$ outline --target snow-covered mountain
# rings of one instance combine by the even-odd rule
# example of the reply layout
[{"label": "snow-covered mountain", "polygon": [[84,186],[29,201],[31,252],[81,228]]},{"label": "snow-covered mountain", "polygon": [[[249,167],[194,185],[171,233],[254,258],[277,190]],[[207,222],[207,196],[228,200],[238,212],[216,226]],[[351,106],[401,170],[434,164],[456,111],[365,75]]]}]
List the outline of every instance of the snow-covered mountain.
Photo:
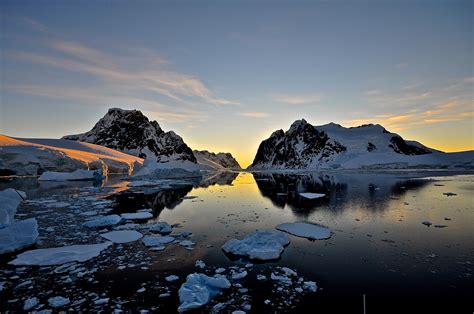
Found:
[{"label": "snow-covered mountain", "polygon": [[103,146],[124,152],[142,158],[155,159],[158,163],[163,163],[181,161],[187,161],[193,163],[197,162],[195,157],[192,151],[179,135],[171,131],[166,132],[162,130],[158,123],[150,120],[138,110],[126,110],[118,108],[111,108],[104,117],[100,119],[90,131],[81,134],[64,136],[63,139],[73,140],[91,143]]},{"label": "snow-covered mountain", "polygon": [[233,156],[229,153],[213,153],[206,150],[199,151],[194,149],[193,153],[196,158],[198,163],[204,167],[210,170],[223,170],[227,169],[240,170],[241,168],[239,164]]},{"label": "snow-covered mountain", "polygon": [[261,143],[252,164],[248,169],[252,170],[273,169],[324,169],[330,168],[334,169],[383,168],[408,168],[412,167],[435,168],[443,167],[448,168],[456,167],[469,168],[474,167],[474,152],[452,153],[445,153],[431,149],[417,142],[405,140],[397,134],[388,131],[380,125],[369,124],[356,127],[345,128],[340,125],[332,123],[320,126],[313,126],[303,119],[294,122],[288,131],[278,130],[272,133],[270,137]]},{"label": "snow-covered mountain", "polygon": [[39,175],[46,171],[53,171],[70,172],[79,169],[101,170],[104,175],[111,173],[131,173],[143,163],[143,159],[101,146],[92,144],[66,140],[50,139],[17,139],[2,135],[0,135],[0,176],[5,175]]}]

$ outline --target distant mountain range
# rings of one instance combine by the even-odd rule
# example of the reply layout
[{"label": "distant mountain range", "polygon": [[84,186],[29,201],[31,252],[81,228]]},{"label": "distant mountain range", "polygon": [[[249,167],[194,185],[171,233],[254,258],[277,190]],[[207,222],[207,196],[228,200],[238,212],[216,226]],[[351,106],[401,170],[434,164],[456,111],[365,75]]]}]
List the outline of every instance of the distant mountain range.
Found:
[{"label": "distant mountain range", "polygon": [[288,131],[278,130],[272,133],[270,137],[262,142],[258,149],[254,161],[248,170],[271,170],[304,169],[314,170],[319,169],[402,168],[474,168],[474,151],[458,153],[444,153],[427,147],[415,141],[407,141],[397,134],[388,131],[380,125],[371,124],[354,127],[346,128],[334,123],[318,126],[314,126],[303,119],[293,122]]},{"label": "distant mountain range", "polygon": [[160,163],[164,164],[168,163],[179,166],[182,163],[192,163],[200,165],[201,169],[213,170],[234,169],[241,169],[238,163],[230,153],[221,153],[217,154],[206,151],[193,151],[184,141],[181,137],[172,131],[164,132],[156,121],[150,121],[143,113],[138,110],[126,110],[118,108],[111,108],[95,125],[90,131],[81,134],[64,136],[63,139],[79,141],[91,143],[107,147],[132,155],[142,158],[153,159]]}]

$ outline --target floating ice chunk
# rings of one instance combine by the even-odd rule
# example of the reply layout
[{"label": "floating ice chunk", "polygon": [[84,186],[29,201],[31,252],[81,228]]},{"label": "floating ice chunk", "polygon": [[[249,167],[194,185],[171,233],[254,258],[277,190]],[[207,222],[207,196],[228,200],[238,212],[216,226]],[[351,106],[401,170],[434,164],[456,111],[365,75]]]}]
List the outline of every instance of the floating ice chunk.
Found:
[{"label": "floating ice chunk", "polygon": [[325,196],[325,194],[317,193],[299,193],[299,195],[305,198],[310,199],[314,199],[321,198]]},{"label": "floating ice chunk", "polygon": [[175,275],[170,275],[166,277],[165,276],[165,280],[169,282],[173,282],[179,279],[179,277]]},{"label": "floating ice chunk", "polygon": [[331,230],[324,226],[316,224],[304,222],[297,222],[293,223],[285,223],[277,225],[275,229],[286,232],[296,236],[301,237],[307,238],[313,240],[327,239],[331,237]]},{"label": "floating ice chunk", "polygon": [[247,271],[244,271],[240,272],[236,272],[232,273],[232,279],[235,280],[239,280],[245,278],[247,275],[248,274]]},{"label": "floating ice chunk", "polygon": [[23,310],[28,311],[32,309],[38,305],[39,303],[39,302],[38,298],[34,297],[26,299],[23,306]]},{"label": "floating ice chunk", "polygon": [[98,215],[98,212],[95,210],[91,210],[93,211],[88,211],[80,213],[81,216],[94,216]]},{"label": "floating ice chunk", "polygon": [[113,231],[102,234],[100,235],[104,238],[115,243],[127,243],[135,241],[143,237],[143,236],[140,232],[133,230],[123,230],[119,231]]},{"label": "floating ice chunk", "polygon": [[287,267],[282,267],[281,270],[282,271],[284,272],[286,276],[294,276],[296,277],[297,275],[296,271],[293,270]]},{"label": "floating ice chunk", "polygon": [[241,310],[236,310],[231,313],[233,314],[245,314],[247,313]]},{"label": "floating ice chunk", "polygon": [[127,184],[127,186],[132,187],[140,187],[151,186],[155,186],[159,185],[159,182],[143,180],[139,180],[141,181],[132,181]]},{"label": "floating ice chunk", "polygon": [[146,236],[143,238],[143,242],[145,246],[149,247],[158,246],[162,246],[165,244],[167,244],[172,242],[176,239],[174,237],[168,236]]},{"label": "floating ice chunk", "polygon": [[94,304],[97,305],[101,305],[108,304],[109,300],[109,298],[100,298],[102,299],[98,299],[94,301]]},{"label": "floating ice chunk", "polygon": [[316,292],[317,290],[317,286],[315,282],[311,281],[305,281],[303,284],[304,288],[312,292]]},{"label": "floating ice chunk", "polygon": [[179,242],[179,246],[180,245],[184,247],[188,247],[187,248],[194,246],[192,245],[195,245],[195,243],[189,240],[183,240]]},{"label": "floating ice chunk", "polygon": [[251,259],[260,260],[270,260],[279,258],[284,249],[284,247],[290,243],[288,236],[280,232],[266,231],[257,231],[245,237],[243,240],[231,239],[225,243],[222,248],[225,253],[241,256],[246,256]]},{"label": "floating ice chunk", "polygon": [[70,206],[72,204],[65,202],[56,202],[52,203],[47,203],[48,207],[58,208],[62,208]]},{"label": "floating ice chunk", "polygon": [[262,281],[266,280],[268,278],[264,275],[258,274],[257,276],[257,280]]},{"label": "floating ice chunk", "polygon": [[146,229],[152,232],[154,232],[159,233],[164,235],[169,234],[172,232],[172,227],[166,222],[155,222],[157,223],[152,223],[148,224],[140,225],[139,229]]},{"label": "floating ice chunk", "polygon": [[198,259],[195,263],[195,266],[199,268],[204,269],[206,266],[207,265],[203,262],[205,261],[199,260]]},{"label": "floating ice chunk", "polygon": [[182,312],[198,308],[206,304],[220,292],[221,290],[230,288],[231,284],[223,275],[215,275],[214,277],[210,277],[204,274],[194,273],[187,276],[186,282],[179,289],[180,306],[178,307],[178,311]]},{"label": "floating ice chunk", "polygon": [[43,173],[38,179],[40,181],[70,181],[91,180],[98,180],[103,178],[99,172],[90,170],[83,170],[79,169],[72,172],[58,172],[48,171]]},{"label": "floating ice chunk", "polygon": [[51,307],[56,308],[58,308],[66,305],[70,303],[70,300],[61,296],[57,296],[48,299],[48,303]]},{"label": "floating ice chunk", "polygon": [[219,274],[225,272],[226,269],[224,268],[217,268],[215,271],[215,273]]},{"label": "floating ice chunk", "polygon": [[42,249],[31,250],[18,255],[13,261],[8,263],[12,265],[30,265],[47,266],[64,264],[75,261],[82,262],[89,260],[99,255],[104,250],[108,248],[113,243],[109,242],[105,242],[97,244],[75,245]]},{"label": "floating ice chunk", "polygon": [[146,220],[154,217],[153,216],[151,213],[147,212],[139,212],[135,213],[127,213],[121,214],[121,216],[123,219],[132,220]]},{"label": "floating ice chunk", "polygon": [[35,218],[31,218],[24,220],[15,222],[11,224],[4,228],[0,229],[0,254],[3,254],[15,251],[29,246],[34,244],[38,237],[38,226],[37,222]]},{"label": "floating ice chunk", "polygon": [[136,229],[140,227],[140,225],[135,223],[126,223],[128,224],[120,225],[113,228],[116,230],[129,230]]},{"label": "floating ice chunk", "polygon": [[286,285],[290,285],[292,282],[291,278],[285,275],[278,275],[272,272],[270,277],[271,277],[272,280],[281,282],[282,283]]},{"label": "floating ice chunk", "polygon": [[16,214],[17,208],[22,201],[26,198],[26,193],[21,191],[10,188],[0,191],[0,228],[4,228],[14,222],[14,215]]},{"label": "floating ice chunk", "polygon": [[99,228],[111,226],[114,226],[118,224],[122,221],[121,217],[115,214],[113,215],[109,215],[105,216],[95,219],[87,221],[82,224],[85,226],[89,228]]}]

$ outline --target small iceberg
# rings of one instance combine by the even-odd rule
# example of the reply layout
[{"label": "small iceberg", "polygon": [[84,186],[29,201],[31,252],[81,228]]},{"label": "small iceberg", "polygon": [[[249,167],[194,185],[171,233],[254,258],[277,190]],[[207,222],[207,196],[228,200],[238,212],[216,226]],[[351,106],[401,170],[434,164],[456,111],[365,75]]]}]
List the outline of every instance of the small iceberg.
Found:
[{"label": "small iceberg", "polygon": [[27,247],[33,245],[36,241],[38,237],[38,226],[37,222],[35,218],[30,218],[25,220],[14,222],[6,227],[1,229],[0,230],[0,254],[10,253]]},{"label": "small iceberg", "polygon": [[98,171],[86,170],[79,169],[72,172],[61,172],[47,171],[42,174],[38,179],[40,181],[77,181],[96,180],[100,180],[104,178]]},{"label": "small iceberg", "polygon": [[26,199],[26,193],[22,191],[16,190],[12,188],[10,188],[0,191],[0,229],[7,226],[14,222],[14,216],[16,213],[18,207],[22,201]]},{"label": "small iceberg", "polygon": [[242,240],[232,239],[225,243],[222,248],[225,253],[227,253],[239,256],[246,256],[250,259],[261,260],[271,260],[278,259],[284,250],[284,247],[290,243],[288,236],[280,232],[268,231],[256,231],[246,237]]},{"label": "small iceberg", "polygon": [[140,232],[133,230],[122,230],[118,231],[113,231],[102,234],[100,235],[104,238],[114,243],[118,243],[119,244],[132,242],[137,240],[143,237],[143,236]]},{"label": "small iceberg", "polygon": [[123,219],[130,220],[146,220],[154,217],[153,216],[150,212],[137,212],[135,213],[127,213],[121,214],[121,216]]},{"label": "small iceberg", "polygon": [[118,224],[122,221],[121,217],[115,214],[113,215],[109,215],[105,216],[95,219],[87,221],[82,224],[86,227],[91,228],[100,228],[105,227],[114,226]]},{"label": "small iceberg", "polygon": [[312,223],[304,222],[295,222],[293,223],[283,223],[276,226],[277,230],[283,231],[296,236],[306,238],[312,240],[318,240],[327,239],[331,237],[331,230],[324,226]]},{"label": "small iceberg", "polygon": [[179,291],[180,306],[178,308],[178,312],[182,312],[198,308],[206,304],[223,290],[230,288],[231,284],[223,275],[215,275],[214,277],[210,277],[204,274],[198,273],[194,273],[187,276],[186,281],[180,288]]},{"label": "small iceberg", "polygon": [[18,266],[19,265],[27,265],[44,266],[59,265],[72,262],[83,262],[91,259],[99,255],[104,250],[111,246],[112,242],[103,242],[105,243],[80,245],[75,245],[51,248],[31,250],[18,255],[17,258],[10,262],[9,264]]},{"label": "small iceberg", "polygon": [[305,198],[310,199],[316,199],[321,198],[325,196],[325,194],[317,193],[299,193],[299,195]]}]

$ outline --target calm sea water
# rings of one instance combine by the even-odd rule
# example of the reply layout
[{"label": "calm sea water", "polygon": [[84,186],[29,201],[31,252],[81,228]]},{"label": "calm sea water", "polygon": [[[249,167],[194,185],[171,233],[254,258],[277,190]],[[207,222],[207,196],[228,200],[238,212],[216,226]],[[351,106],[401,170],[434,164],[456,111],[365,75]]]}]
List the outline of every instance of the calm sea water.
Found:
[{"label": "calm sea water", "polygon": [[[217,175],[189,183],[182,182],[165,189],[154,187],[128,189],[124,180],[113,178],[96,188],[90,183],[39,183],[35,180],[18,180],[0,183],[0,188],[14,187],[28,191],[29,199],[50,198],[60,201],[71,201],[72,209],[57,209],[42,216],[34,205],[21,205],[19,215],[38,217],[42,239],[38,247],[97,242],[98,233],[85,230],[81,225],[84,218],[71,214],[71,210],[89,210],[86,199],[92,196],[114,200],[114,212],[128,212],[152,207],[155,219],[181,225],[179,229],[193,232],[194,251],[172,246],[161,252],[150,252],[139,242],[128,245],[131,253],[121,254],[136,260],[147,260],[147,269],[132,268],[124,272],[117,271],[114,261],[120,256],[120,252],[107,252],[87,265],[101,264],[95,275],[95,283],[79,283],[78,287],[86,291],[126,300],[122,308],[157,308],[165,312],[175,311],[178,304],[177,292],[179,284],[169,287],[171,298],[161,299],[152,290],[138,297],[135,292],[143,282],[150,282],[163,275],[176,274],[183,278],[197,269],[193,265],[198,258],[204,260],[209,267],[228,267],[234,265],[245,265],[249,261],[232,259],[222,252],[221,247],[229,238],[242,238],[255,230],[270,229],[283,222],[307,221],[325,225],[333,231],[331,239],[316,241],[290,236],[291,242],[279,260],[254,265],[256,272],[284,266],[294,269],[306,279],[316,281],[320,289],[317,293],[303,296],[289,308],[267,307],[263,301],[272,298],[272,285],[259,283],[251,276],[244,282],[251,297],[252,312],[362,313],[365,294],[367,313],[410,312],[431,313],[447,311],[451,313],[471,313],[474,309],[474,281],[472,274],[474,259],[474,174],[424,173],[386,173],[340,172],[284,174],[280,173],[246,173],[242,172]],[[56,289],[38,283],[28,291],[16,290],[12,287],[20,280],[29,278],[50,282],[58,279],[33,268],[27,270],[17,279],[10,279],[13,267],[5,265],[13,256],[2,257],[0,267],[7,272],[0,280],[12,284],[0,294],[0,310],[21,308],[23,298],[37,294],[47,296],[62,289],[60,283]],[[325,193],[327,197],[310,201],[300,196],[301,192]],[[42,230],[50,226],[57,227],[49,235]],[[432,226],[423,225],[423,221],[430,221]]]}]

